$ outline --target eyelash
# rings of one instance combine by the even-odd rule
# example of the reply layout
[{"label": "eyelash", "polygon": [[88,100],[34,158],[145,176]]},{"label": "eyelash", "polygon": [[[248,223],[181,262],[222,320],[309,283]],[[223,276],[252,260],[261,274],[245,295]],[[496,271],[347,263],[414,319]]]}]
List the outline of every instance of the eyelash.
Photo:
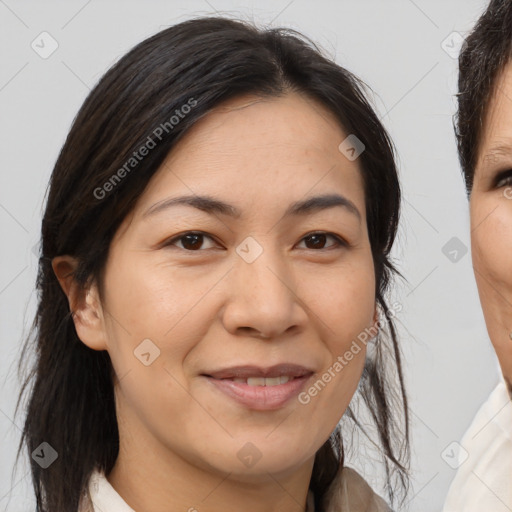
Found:
[{"label": "eyelash", "polygon": [[[347,242],[337,235],[334,234],[334,233],[322,231],[315,231],[309,233],[302,237],[301,242],[305,239],[314,235],[324,235],[332,238],[336,241],[336,245],[325,248],[317,249],[305,249],[317,252],[322,251],[332,250],[336,248],[347,247],[350,245]],[[199,231],[190,231],[181,234],[177,236],[170,239],[163,244],[163,247],[172,247],[176,242],[181,240],[189,235],[199,235],[213,240],[213,238],[207,234],[203,232]],[[190,253],[197,252],[201,252],[206,249],[191,250],[180,247],[174,247],[176,248]]]},{"label": "eyelash", "polygon": [[496,176],[495,181],[495,188],[501,188],[505,186],[511,186],[512,184],[512,171],[510,168],[509,170],[502,172],[501,172]]}]

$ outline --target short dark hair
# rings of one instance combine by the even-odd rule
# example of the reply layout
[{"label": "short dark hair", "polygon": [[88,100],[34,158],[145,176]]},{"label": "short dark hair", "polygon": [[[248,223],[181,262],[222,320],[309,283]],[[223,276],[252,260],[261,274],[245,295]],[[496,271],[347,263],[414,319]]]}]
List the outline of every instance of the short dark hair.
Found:
[{"label": "short dark hair", "polygon": [[455,131],[460,162],[464,176],[468,197],[471,193],[475,169],[483,133],[483,128],[491,97],[495,91],[497,82],[500,74],[512,56],[512,0],[491,0],[488,6],[477,22],[475,26],[463,43],[459,57],[458,100],[458,110],[455,117]]},{"label": "short dark hair", "polygon": [[[367,148],[359,157],[365,193],[368,230],[376,279],[375,297],[379,306],[387,313],[385,294],[395,271],[389,255],[397,232],[401,196],[392,142],[365,96],[363,82],[322,54],[312,42],[293,29],[258,29],[249,23],[218,17],[192,19],[166,29],[139,43],[110,69],[89,94],[74,121],[52,172],[42,225],[42,239],[37,282],[39,296],[32,340],[28,338],[24,349],[35,349],[35,362],[21,392],[29,395],[22,440],[30,454],[44,440],[64,455],[45,471],[30,458],[38,512],[76,511],[79,498],[95,466],[108,474],[116,461],[119,445],[113,386],[113,369],[108,352],[91,350],[78,338],[66,297],[52,269],[52,258],[66,254],[76,257],[79,263],[74,278],[83,287],[93,278],[97,280],[101,296],[101,276],[113,236],[177,141],[202,117],[227,100],[250,93],[271,99],[296,90],[329,109],[348,134],[355,134]],[[392,317],[388,322],[390,336],[378,336],[374,357],[368,358],[358,390],[374,422],[384,458],[389,495],[401,485],[390,484],[392,476],[406,487],[409,456],[409,423],[400,352]],[[343,462],[343,443],[337,430],[317,453],[310,485],[315,494],[316,510],[322,512],[321,499]],[[162,127],[158,143],[127,176],[123,166],[155,133],[155,127]],[[172,119],[188,102],[187,115],[172,126]],[[122,171],[124,179],[112,185],[111,180]]]}]

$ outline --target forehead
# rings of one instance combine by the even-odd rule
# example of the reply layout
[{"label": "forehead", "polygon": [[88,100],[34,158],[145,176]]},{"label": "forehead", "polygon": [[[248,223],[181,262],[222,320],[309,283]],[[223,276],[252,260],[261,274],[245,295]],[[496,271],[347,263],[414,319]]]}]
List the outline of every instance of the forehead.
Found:
[{"label": "forehead", "polygon": [[509,62],[497,78],[495,84],[488,106],[483,127],[480,156],[479,161],[483,163],[498,159],[511,153],[512,147],[512,62]]},{"label": "forehead", "polygon": [[161,168],[152,179],[141,202],[141,208],[153,201],[163,198],[168,192],[207,193],[219,197],[236,196],[243,202],[257,196],[260,201],[263,196],[279,201],[285,195],[299,199],[310,191],[325,192],[335,188],[353,196],[354,202],[364,203],[363,185],[358,160],[351,161],[340,152],[339,145],[348,135],[332,113],[314,100],[297,93],[290,93],[279,97],[265,98],[253,96],[245,96],[225,102],[196,122],[171,151]]},{"label": "forehead", "polygon": [[[230,99],[209,112],[191,128],[179,144],[187,146],[193,145],[227,143],[223,145],[235,145],[239,142],[251,143],[243,137],[252,138],[256,132],[263,136],[279,132],[279,143],[287,143],[291,145],[298,145],[302,144],[324,146],[337,141],[343,130],[333,113],[317,101],[305,95],[295,92],[291,92],[277,97],[262,97],[251,95]],[[226,137],[226,133],[235,127],[240,130],[236,135],[236,139]],[[258,140],[253,140],[256,145]]]}]

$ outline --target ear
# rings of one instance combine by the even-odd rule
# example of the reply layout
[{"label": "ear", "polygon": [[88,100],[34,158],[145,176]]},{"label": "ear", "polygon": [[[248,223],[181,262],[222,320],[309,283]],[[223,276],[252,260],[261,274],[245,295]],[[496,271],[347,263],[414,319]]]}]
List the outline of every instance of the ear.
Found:
[{"label": "ear", "polygon": [[52,267],[62,289],[67,296],[69,305],[77,334],[79,338],[85,345],[94,350],[107,350],[107,339],[104,318],[98,291],[97,286],[95,282],[85,288],[79,285],[76,281],[74,277],[78,262],[74,257],[66,255],[53,258],[52,263]]},{"label": "ear", "polygon": [[379,333],[381,325],[380,326],[379,313],[377,303],[375,303],[373,318],[371,326],[372,332],[376,332],[375,337]]},{"label": "ear", "polygon": [[379,325],[379,316],[377,303],[375,303],[374,310],[372,327],[378,329]]}]

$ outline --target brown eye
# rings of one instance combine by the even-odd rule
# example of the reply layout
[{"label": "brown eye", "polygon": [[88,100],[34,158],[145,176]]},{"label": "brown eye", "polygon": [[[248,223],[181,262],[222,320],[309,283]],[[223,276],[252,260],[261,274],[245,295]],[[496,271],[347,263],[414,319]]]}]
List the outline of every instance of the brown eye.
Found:
[{"label": "brown eye", "polygon": [[181,242],[181,247],[177,246],[178,249],[182,249],[188,251],[196,251],[196,252],[202,248],[205,239],[214,240],[209,236],[200,232],[187,232],[172,239],[165,243],[165,246],[176,246],[176,242],[177,243]]},{"label": "brown eye", "polygon": [[[305,236],[302,240],[306,243],[307,247],[305,248],[314,250],[321,249],[328,249],[334,247],[346,246],[347,245],[342,239],[335,235],[331,233],[321,232],[316,232]],[[335,240],[335,244],[325,247],[326,241],[329,237]]]}]

